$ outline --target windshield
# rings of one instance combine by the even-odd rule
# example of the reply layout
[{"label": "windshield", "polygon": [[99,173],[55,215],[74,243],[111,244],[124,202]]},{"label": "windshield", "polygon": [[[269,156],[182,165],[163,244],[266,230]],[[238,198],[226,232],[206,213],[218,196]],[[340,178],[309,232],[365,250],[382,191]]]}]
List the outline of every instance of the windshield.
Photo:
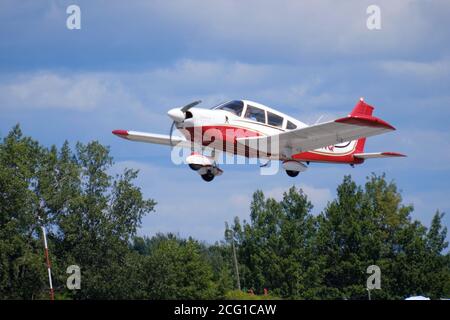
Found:
[{"label": "windshield", "polygon": [[242,101],[238,100],[234,100],[218,106],[218,107],[214,108],[217,110],[222,110],[230,112],[236,115],[237,116],[241,116],[243,109],[244,105]]}]

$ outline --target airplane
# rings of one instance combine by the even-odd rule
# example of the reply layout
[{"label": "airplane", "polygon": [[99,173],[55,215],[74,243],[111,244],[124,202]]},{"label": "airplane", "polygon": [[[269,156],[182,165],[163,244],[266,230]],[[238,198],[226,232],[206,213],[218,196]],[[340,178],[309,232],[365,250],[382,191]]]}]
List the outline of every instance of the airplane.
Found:
[{"label": "airplane", "polygon": [[[202,101],[196,101],[180,108],[174,108],[168,111],[168,116],[173,120],[169,135],[158,134],[126,130],[113,130],[112,134],[127,140],[187,148],[191,148],[191,153],[186,159],[186,163],[201,176],[203,180],[209,182],[223,173],[216,161],[216,151],[236,155],[267,160],[266,166],[272,160],[281,161],[282,167],[291,178],[306,170],[311,162],[350,164],[353,168],[354,164],[361,164],[367,159],[394,157],[405,157],[405,155],[397,152],[364,152],[366,138],[396,130],[393,126],[383,120],[372,115],[374,108],[361,98],[348,116],[330,121],[308,125],[290,116],[262,104],[247,100],[232,100],[208,109],[196,107]],[[179,130],[184,136],[173,135],[174,128]],[[211,151],[208,156],[206,151]]]}]

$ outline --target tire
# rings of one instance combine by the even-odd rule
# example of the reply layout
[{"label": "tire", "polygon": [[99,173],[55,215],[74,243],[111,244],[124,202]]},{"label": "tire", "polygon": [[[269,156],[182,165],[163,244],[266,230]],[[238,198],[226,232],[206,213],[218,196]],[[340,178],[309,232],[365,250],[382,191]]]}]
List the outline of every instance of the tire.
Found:
[{"label": "tire", "polygon": [[201,167],[201,165],[197,164],[189,164],[189,166],[192,170],[196,171],[200,169]]},{"label": "tire", "polygon": [[291,177],[295,177],[298,176],[299,172],[299,171],[286,170],[287,175]]},{"label": "tire", "polygon": [[202,179],[207,182],[209,182],[213,180],[214,179],[214,175],[210,172],[209,171],[205,174],[201,175]]}]

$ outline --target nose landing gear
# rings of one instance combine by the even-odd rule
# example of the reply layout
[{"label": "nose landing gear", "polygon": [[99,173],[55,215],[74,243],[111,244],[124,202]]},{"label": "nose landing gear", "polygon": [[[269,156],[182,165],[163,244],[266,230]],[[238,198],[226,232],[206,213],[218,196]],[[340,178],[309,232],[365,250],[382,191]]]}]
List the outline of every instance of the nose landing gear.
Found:
[{"label": "nose landing gear", "polygon": [[195,164],[192,163],[188,164],[191,169],[195,171],[198,171],[202,166],[198,164]]}]

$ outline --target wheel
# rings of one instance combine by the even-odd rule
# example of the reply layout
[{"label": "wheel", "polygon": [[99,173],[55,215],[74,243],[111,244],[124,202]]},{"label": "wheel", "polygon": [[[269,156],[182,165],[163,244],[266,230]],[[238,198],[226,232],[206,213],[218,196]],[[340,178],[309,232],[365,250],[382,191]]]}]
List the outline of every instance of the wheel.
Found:
[{"label": "wheel", "polygon": [[189,164],[189,166],[192,170],[196,171],[200,169],[201,167],[201,165],[197,164]]},{"label": "wheel", "polygon": [[209,171],[205,174],[201,175],[202,179],[205,181],[209,182],[213,180],[214,179],[214,175]]},{"label": "wheel", "polygon": [[290,177],[294,177],[298,176],[299,172],[299,171],[286,170],[286,172]]}]

